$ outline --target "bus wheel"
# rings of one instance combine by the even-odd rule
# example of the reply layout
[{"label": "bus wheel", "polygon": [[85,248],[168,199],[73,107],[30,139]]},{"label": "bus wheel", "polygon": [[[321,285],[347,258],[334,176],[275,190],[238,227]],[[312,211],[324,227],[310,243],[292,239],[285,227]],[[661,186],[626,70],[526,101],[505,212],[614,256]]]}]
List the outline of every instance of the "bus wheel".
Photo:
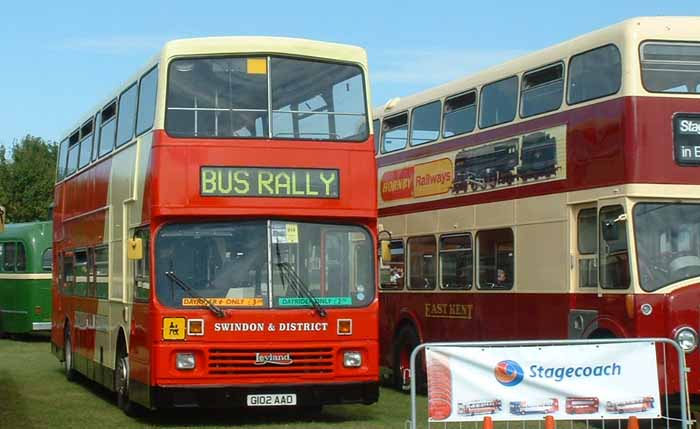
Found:
[{"label": "bus wheel", "polygon": [[[393,370],[394,386],[397,390],[410,391],[410,356],[414,348],[420,344],[420,340],[414,329],[408,326],[404,326],[399,332],[394,343],[394,361]],[[426,390],[424,367],[422,354],[418,354],[416,361],[416,386],[418,391],[422,392]]]},{"label": "bus wheel", "polygon": [[117,354],[114,384],[117,396],[117,402],[118,406],[126,415],[133,416],[136,414],[136,405],[130,400],[128,395],[129,387],[129,376],[130,372],[129,367],[128,356],[121,346]]},{"label": "bus wheel", "polygon": [[67,381],[76,381],[76,372],[74,368],[74,354],[73,350],[71,337],[70,332],[70,328],[68,324],[66,324],[64,332],[64,371]]}]

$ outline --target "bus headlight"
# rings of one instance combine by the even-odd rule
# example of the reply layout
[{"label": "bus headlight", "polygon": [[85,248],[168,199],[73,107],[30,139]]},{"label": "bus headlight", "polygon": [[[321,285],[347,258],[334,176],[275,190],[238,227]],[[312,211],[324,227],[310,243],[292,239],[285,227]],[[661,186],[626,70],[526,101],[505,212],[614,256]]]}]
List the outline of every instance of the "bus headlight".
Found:
[{"label": "bus headlight", "polygon": [[677,330],[674,337],[675,340],[686,353],[693,352],[691,351],[695,350],[698,344],[698,334],[693,328],[685,326]]},{"label": "bus headlight", "polygon": [[195,368],[195,358],[194,353],[188,352],[184,353],[176,353],[176,368],[179,370],[189,370]]},{"label": "bus headlight", "polygon": [[361,352],[357,351],[344,351],[344,357],[343,361],[344,367],[352,368],[356,368],[362,366],[362,356]]}]

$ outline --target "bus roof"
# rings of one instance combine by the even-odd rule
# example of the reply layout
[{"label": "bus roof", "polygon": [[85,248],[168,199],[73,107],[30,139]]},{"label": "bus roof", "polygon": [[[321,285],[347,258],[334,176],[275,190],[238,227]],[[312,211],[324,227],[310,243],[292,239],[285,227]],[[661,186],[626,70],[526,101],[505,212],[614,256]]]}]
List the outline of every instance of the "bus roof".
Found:
[{"label": "bus roof", "polygon": [[0,241],[21,240],[29,244],[34,238],[38,243],[36,244],[44,243],[48,246],[51,246],[52,236],[52,221],[41,221],[39,222],[18,223],[6,224],[4,232],[0,232]]},{"label": "bus roof", "polygon": [[[634,58],[635,67],[639,64],[636,59],[640,42],[646,40],[698,40],[700,36],[696,30],[700,25],[700,17],[644,17],[632,18],[610,26],[577,37],[489,68],[471,75],[404,97],[392,99],[374,108],[374,118],[386,116],[447,96],[453,95],[505,78],[561,61],[567,62],[570,57],[576,54],[611,43],[617,45],[623,55],[623,63]],[[638,74],[635,76],[626,76],[620,91],[611,97],[626,95],[637,95],[643,92]]]},{"label": "bus roof", "polygon": [[[145,73],[160,63],[164,64],[174,57],[195,55],[199,56],[233,54],[283,54],[302,57],[324,59],[358,63],[366,73],[367,69],[367,56],[365,50],[357,46],[296,38],[260,36],[222,36],[216,37],[177,39],[165,43],[162,49],[139,69],[107,96],[89,110],[76,122],[59,136],[60,141],[66,138],[84,123],[92,118],[95,114],[112,101],[141,77]],[[159,73],[159,86],[164,85],[166,73],[162,69]],[[160,91],[164,97],[165,91]]]}]

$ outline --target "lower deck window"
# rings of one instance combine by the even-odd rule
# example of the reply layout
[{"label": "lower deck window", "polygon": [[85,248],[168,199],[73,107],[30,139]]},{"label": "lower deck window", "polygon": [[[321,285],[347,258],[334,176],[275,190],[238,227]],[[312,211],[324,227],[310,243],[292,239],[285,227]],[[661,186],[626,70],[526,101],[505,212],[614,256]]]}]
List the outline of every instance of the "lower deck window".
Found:
[{"label": "lower deck window", "polygon": [[408,240],[409,269],[409,283],[408,287],[411,289],[434,289],[436,282],[436,241],[434,236],[426,236],[412,238]]},{"label": "lower deck window", "polygon": [[478,285],[479,289],[512,289],[514,282],[514,243],[513,230],[506,228],[479,232],[477,236],[479,268],[478,269]]}]

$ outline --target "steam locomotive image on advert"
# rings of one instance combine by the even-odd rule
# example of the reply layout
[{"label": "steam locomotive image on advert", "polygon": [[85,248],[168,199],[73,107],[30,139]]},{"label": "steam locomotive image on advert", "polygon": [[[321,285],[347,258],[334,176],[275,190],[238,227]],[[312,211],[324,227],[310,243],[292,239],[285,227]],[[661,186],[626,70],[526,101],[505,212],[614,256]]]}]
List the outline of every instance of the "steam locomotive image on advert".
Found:
[{"label": "steam locomotive image on advert", "polygon": [[522,144],[519,137],[474,148],[463,149],[456,154],[454,166],[455,173],[452,191],[456,193],[484,190],[488,188],[494,188],[498,185],[511,185],[519,181],[523,183],[532,180],[538,180],[555,176],[560,168],[557,158],[557,139],[549,133],[544,131],[539,131],[522,137]]}]

